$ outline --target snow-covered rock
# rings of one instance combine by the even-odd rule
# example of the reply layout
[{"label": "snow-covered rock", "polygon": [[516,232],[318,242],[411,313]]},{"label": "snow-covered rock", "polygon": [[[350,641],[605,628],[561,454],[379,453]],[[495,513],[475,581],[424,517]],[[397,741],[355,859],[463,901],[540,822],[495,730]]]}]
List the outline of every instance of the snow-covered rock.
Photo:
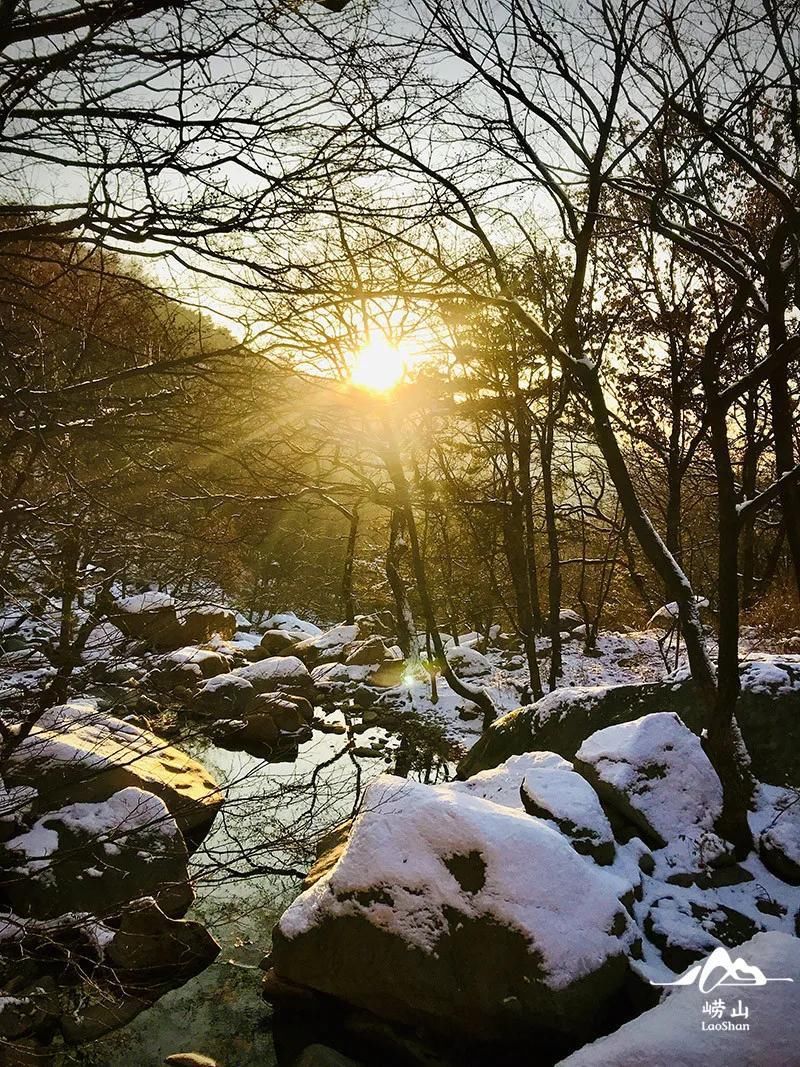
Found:
[{"label": "snow-covered rock", "polygon": [[171,651],[158,659],[157,668],[160,672],[161,680],[173,685],[184,684],[192,684],[229,672],[230,664],[227,658],[219,652],[190,645]]},{"label": "snow-covered rock", "polygon": [[393,658],[380,636],[374,635],[354,645],[344,661],[347,666],[379,665],[385,661]]},{"label": "snow-covered rock", "polygon": [[674,972],[679,975],[693,963],[712,953],[716,948],[737,946],[752,937],[761,930],[761,923],[716,899],[702,899],[699,893],[696,900],[689,895],[676,896],[669,894],[657,898],[650,904],[643,920],[643,929],[649,941],[657,947],[664,962]]},{"label": "snow-covered rock", "polygon": [[308,637],[318,636],[323,632],[321,628],[315,624],[301,619],[295,614],[291,612],[274,614],[268,617],[262,624],[265,631],[274,630],[282,630],[304,635]]},{"label": "snow-covered rock", "polygon": [[236,612],[218,603],[197,601],[181,604],[178,608],[178,620],[183,639],[185,644],[195,644],[209,641],[216,636],[225,640],[232,638],[237,630],[237,621]]},{"label": "snow-covered rock", "polygon": [[291,653],[300,642],[305,640],[310,636],[303,631],[275,628],[268,630],[261,636],[260,645],[268,655],[281,655]]},{"label": "snow-covered rock", "polygon": [[107,660],[117,655],[119,648],[127,642],[126,636],[119,627],[107,621],[97,625],[90,633],[85,644],[81,659],[87,663]]},{"label": "snow-covered rock", "polygon": [[562,609],[559,614],[559,630],[563,633],[570,633],[578,627],[584,625],[584,621],[583,617],[571,609]]},{"label": "snow-covered rock", "polygon": [[602,865],[612,864],[615,856],[615,844],[611,825],[594,790],[582,776],[569,767],[543,766],[530,770],[525,776],[520,791],[523,806],[528,813],[551,823],[564,834],[578,853],[591,856],[594,861]]},{"label": "snow-covered rock", "polygon": [[264,659],[232,671],[233,675],[249,683],[257,693],[268,693],[283,690],[313,695],[314,687],[308,668],[297,656],[277,656]]},{"label": "snow-covered rock", "polygon": [[800,885],[800,791],[762,786],[759,791],[757,814],[753,820],[758,837],[758,848],[765,866],[781,879],[793,885]]},{"label": "snow-covered rock", "polygon": [[176,602],[169,594],[152,590],[118,599],[115,603],[116,609],[123,614],[130,615],[146,614],[176,607]]},{"label": "snow-covered rock", "polygon": [[175,599],[164,593],[153,590],[116,600],[109,620],[128,637],[144,641],[156,648],[170,648],[186,642],[179,640],[180,629]]},{"label": "snow-covered rock", "polygon": [[230,639],[236,631],[236,613],[219,604],[196,601],[179,604],[172,596],[154,590],[116,600],[109,619],[127,636],[145,641],[154,648],[166,649],[209,641],[216,635],[224,639]]},{"label": "snow-covered rock", "polygon": [[202,765],[148,731],[98,711],[92,703],[76,701],[50,709],[41,717],[28,736],[12,751],[4,778],[8,786],[25,785],[40,788],[39,810],[51,810],[58,804],[106,800],[121,789],[132,786],[154,794],[162,799],[181,830],[195,837],[207,831],[222,802],[220,788]]},{"label": "snow-covered rock", "polygon": [[122,904],[144,896],[154,897],[166,914],[179,917],[185,913],[194,897],[187,875],[188,854],[182,835],[163,801],[149,792],[129,786],[101,802],[70,804],[37,819],[30,828],[0,847],[3,871],[2,890],[17,914],[45,918],[72,911],[86,911],[98,916],[114,914]]},{"label": "snow-covered rock", "polygon": [[526,776],[541,770],[557,769],[571,771],[572,765],[555,753],[545,752],[532,752],[512,757],[498,767],[477,774],[465,782],[452,782],[450,789],[487,800],[499,805],[523,811],[524,807],[521,796],[521,790]]},{"label": "snow-covered rock", "polygon": [[[800,975],[800,940],[779,932],[760,933],[732,952],[720,948],[709,962],[716,967],[716,975],[709,974],[711,980],[725,976],[745,982],[745,987],[701,986],[702,971],[691,984],[675,988],[660,1004],[622,1026],[619,1030],[586,1046],[560,1062],[559,1067],[639,1067],[671,1064],[696,1067],[796,1067],[800,1063],[796,1035],[797,982]],[[716,1017],[703,1008],[714,999],[721,1003]],[[754,967],[767,981],[763,985],[754,973]],[[735,1032],[736,1027],[747,1027],[747,1031]],[[732,1013],[741,1005],[738,1017]]]},{"label": "snow-covered rock", "polygon": [[358,624],[347,624],[341,623],[316,636],[310,637],[295,646],[293,654],[301,659],[310,666],[344,660],[349,653],[351,647],[359,638],[364,636],[361,632]]},{"label": "snow-covered rock", "polygon": [[192,708],[201,714],[219,718],[236,718],[241,714],[256,694],[255,688],[247,678],[241,677],[236,671],[215,676],[206,681],[196,693]]},{"label": "snow-covered rock", "polygon": [[460,677],[470,678],[488,675],[492,670],[491,662],[481,653],[466,645],[458,645],[448,648],[445,653],[448,663],[454,672]]},{"label": "snow-covered rock", "polygon": [[699,738],[688,729],[673,712],[652,713],[632,722],[611,726],[592,734],[582,745],[575,756],[575,766],[591,783],[605,802],[637,826],[648,842],[660,847],[679,834],[699,829],[711,831],[722,809],[722,789],[719,779],[703,749]]},{"label": "snow-covered rock", "polygon": [[602,780],[601,792],[612,809],[632,814],[646,834],[650,830],[671,841],[684,832],[699,829],[710,833],[721,809],[721,786],[696,734],[688,730],[674,713],[654,713],[633,721],[599,731],[584,742],[576,757],[576,763],[591,780]]},{"label": "snow-covered rock", "polygon": [[333,995],[394,1020],[505,1038],[511,1029],[521,1037],[545,1031],[589,1033],[619,993],[627,971],[625,953],[630,935],[630,918],[620,901],[629,884],[581,858],[559,832],[537,818],[449,786],[428,786],[384,775],[367,788],[360,813],[336,863],[289,907],[276,928],[271,962],[277,976]]}]

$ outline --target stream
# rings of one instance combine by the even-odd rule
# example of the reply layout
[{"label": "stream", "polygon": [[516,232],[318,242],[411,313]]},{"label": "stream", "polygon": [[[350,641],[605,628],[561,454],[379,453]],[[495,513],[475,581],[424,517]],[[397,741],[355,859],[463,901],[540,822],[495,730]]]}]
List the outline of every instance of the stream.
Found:
[{"label": "stream", "polygon": [[281,1064],[273,1039],[270,1006],[262,999],[260,962],[269,950],[272,927],[301,888],[300,877],[277,872],[293,869],[303,874],[314,860],[314,844],[321,834],[351,815],[360,786],[388,766],[383,759],[352,757],[345,749],[346,737],[315,732],[290,762],[273,762],[201,742],[181,746],[204,763],[226,789],[227,799],[209,834],[193,858],[191,870],[198,896],[187,917],[202,921],[222,946],[218,959],[200,975],[166,995],[121,1030],[61,1056],[59,1067],[159,1067],[167,1055],[192,1050],[218,1059],[222,1067],[276,1067]]}]

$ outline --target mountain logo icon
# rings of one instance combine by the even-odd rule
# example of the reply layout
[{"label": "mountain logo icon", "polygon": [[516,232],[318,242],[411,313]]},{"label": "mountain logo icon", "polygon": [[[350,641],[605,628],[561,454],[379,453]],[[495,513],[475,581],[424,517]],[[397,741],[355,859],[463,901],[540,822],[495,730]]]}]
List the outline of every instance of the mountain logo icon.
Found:
[{"label": "mountain logo icon", "polygon": [[694,965],[683,975],[674,981],[666,982],[655,982],[651,981],[651,985],[665,987],[697,985],[701,993],[708,994],[720,987],[759,987],[771,982],[793,982],[794,978],[776,977],[767,977],[759,967],[749,964],[740,957],[733,959],[725,948],[719,947],[701,964]]}]

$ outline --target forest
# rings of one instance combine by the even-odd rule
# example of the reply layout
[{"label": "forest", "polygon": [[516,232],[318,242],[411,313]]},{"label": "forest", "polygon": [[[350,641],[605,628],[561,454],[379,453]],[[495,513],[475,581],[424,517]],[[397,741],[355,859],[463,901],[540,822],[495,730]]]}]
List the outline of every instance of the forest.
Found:
[{"label": "forest", "polygon": [[800,939],[800,2],[789,0],[0,0],[0,1067],[417,1067],[661,1065],[800,1067],[796,1024]]}]

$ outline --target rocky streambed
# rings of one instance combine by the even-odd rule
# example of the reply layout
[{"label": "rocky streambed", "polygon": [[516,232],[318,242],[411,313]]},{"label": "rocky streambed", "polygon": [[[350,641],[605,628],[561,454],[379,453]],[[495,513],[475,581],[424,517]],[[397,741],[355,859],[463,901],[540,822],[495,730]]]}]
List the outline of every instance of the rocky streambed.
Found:
[{"label": "rocky streambed", "polygon": [[[743,668],[742,726],[759,780],[752,802],[753,853],[739,861],[716,832],[722,789],[702,747],[695,696],[685,673],[658,680],[652,635],[607,635],[590,661],[593,685],[567,685],[530,707],[511,711],[480,737],[479,711],[422,668],[413,671],[372,617],[323,631],[290,615],[275,616],[263,634],[238,632],[225,610],[180,612],[161,597],[129,600],[90,650],[68,703],[48,710],[14,746],[5,767],[0,842],[3,876],[1,1027],[5,1062],[154,1067],[170,1055],[193,1049],[226,1066],[328,1067],[511,1063],[534,1047],[537,1062],[628,1063],[627,1054],[662,1028],[658,987],[714,953],[740,951],[777,967],[799,969],[800,823],[797,787],[800,657],[751,656]],[[464,635],[448,644],[450,664],[507,710],[519,705],[525,678],[513,640],[499,632]],[[796,1061],[764,1029],[758,1063],[783,1067]],[[564,658],[570,681],[582,680],[586,669],[577,647]],[[37,684],[37,671],[15,675],[17,689]],[[454,782],[455,759],[470,749]],[[168,647],[190,634],[197,644]]]}]

